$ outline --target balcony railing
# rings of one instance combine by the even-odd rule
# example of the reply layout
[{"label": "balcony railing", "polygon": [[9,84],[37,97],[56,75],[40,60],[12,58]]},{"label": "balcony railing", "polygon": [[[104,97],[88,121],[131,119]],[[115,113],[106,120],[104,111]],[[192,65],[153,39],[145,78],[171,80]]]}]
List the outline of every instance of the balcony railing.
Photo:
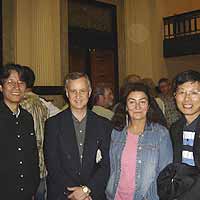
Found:
[{"label": "balcony railing", "polygon": [[164,22],[164,39],[169,39],[178,37],[183,36],[189,35],[198,34],[200,33],[200,10],[196,10],[191,12],[167,17],[163,18]]},{"label": "balcony railing", "polygon": [[164,57],[171,57],[182,56],[187,55],[200,54],[200,10],[197,10],[190,12],[172,16],[167,17],[163,18],[164,24],[164,34],[163,47]]}]

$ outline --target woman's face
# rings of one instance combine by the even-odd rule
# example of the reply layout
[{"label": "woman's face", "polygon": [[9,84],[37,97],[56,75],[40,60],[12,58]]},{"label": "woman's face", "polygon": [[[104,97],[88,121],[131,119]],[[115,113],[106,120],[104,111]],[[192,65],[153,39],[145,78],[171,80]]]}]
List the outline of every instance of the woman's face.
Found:
[{"label": "woman's face", "polygon": [[128,112],[131,119],[131,121],[136,120],[146,120],[146,117],[149,106],[148,99],[147,95],[144,92],[140,91],[133,91],[127,96],[126,107]]}]

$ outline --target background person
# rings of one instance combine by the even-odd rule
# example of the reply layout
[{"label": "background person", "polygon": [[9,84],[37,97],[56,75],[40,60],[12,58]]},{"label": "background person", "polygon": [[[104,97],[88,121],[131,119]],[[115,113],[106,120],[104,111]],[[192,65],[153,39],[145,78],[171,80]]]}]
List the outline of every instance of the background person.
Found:
[{"label": "background person", "polygon": [[171,125],[178,120],[181,116],[181,115],[177,108],[174,97],[172,93],[170,81],[166,78],[161,78],[158,83],[158,86],[161,93],[159,95],[161,99],[164,103],[165,109],[165,117],[167,122],[167,126],[169,129]]},{"label": "background person", "polygon": [[113,111],[109,109],[112,108],[114,101],[114,96],[111,87],[110,87],[104,83],[99,83],[94,89],[92,93],[92,102],[93,108],[92,106],[92,111],[99,115],[104,117],[110,120],[113,116]]}]

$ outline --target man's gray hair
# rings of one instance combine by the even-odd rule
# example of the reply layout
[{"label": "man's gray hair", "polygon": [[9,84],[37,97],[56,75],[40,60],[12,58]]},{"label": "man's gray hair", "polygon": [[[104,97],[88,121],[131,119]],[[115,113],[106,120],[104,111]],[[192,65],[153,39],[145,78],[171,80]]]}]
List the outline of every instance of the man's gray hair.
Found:
[{"label": "man's gray hair", "polygon": [[72,72],[68,74],[67,74],[64,80],[64,84],[66,89],[68,86],[69,80],[75,80],[83,77],[84,78],[87,80],[89,90],[91,91],[92,89],[90,80],[87,74],[80,72]]}]

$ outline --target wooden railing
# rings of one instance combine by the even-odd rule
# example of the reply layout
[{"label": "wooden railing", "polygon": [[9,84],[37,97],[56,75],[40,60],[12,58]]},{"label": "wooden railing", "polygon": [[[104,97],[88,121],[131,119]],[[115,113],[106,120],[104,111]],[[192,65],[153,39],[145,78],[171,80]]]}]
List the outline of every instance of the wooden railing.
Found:
[{"label": "wooden railing", "polygon": [[170,39],[174,39],[178,37],[187,36],[189,35],[200,34],[200,10],[197,10],[190,12],[172,16],[167,17],[163,18],[164,24],[164,40]]}]

